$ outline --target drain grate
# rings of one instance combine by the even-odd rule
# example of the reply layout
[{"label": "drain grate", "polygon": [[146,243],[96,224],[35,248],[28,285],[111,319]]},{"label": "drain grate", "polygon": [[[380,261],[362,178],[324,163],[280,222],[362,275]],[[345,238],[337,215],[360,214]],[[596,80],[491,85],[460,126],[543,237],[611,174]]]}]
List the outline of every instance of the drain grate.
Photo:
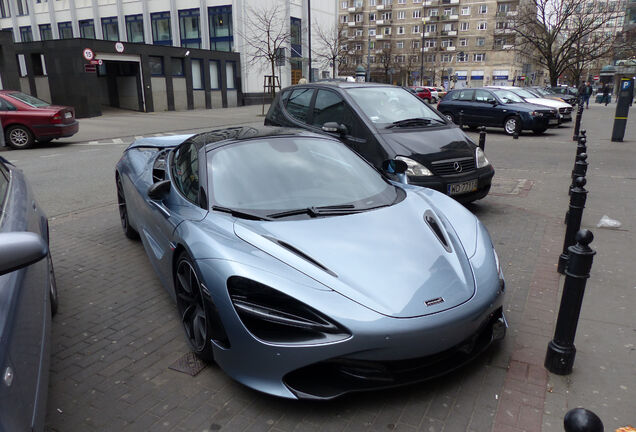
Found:
[{"label": "drain grate", "polygon": [[193,353],[189,352],[179,358],[179,359],[169,366],[169,370],[170,369],[187,374],[194,377],[202,370],[206,367],[206,364]]}]

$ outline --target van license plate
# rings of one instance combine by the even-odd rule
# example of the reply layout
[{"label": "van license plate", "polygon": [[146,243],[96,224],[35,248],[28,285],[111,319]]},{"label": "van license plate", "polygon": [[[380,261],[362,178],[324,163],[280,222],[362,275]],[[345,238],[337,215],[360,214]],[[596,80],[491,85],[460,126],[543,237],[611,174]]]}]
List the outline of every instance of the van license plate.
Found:
[{"label": "van license plate", "polygon": [[460,183],[450,184],[448,186],[448,195],[456,195],[471,192],[473,192],[477,190],[478,183],[477,179],[472,180]]}]

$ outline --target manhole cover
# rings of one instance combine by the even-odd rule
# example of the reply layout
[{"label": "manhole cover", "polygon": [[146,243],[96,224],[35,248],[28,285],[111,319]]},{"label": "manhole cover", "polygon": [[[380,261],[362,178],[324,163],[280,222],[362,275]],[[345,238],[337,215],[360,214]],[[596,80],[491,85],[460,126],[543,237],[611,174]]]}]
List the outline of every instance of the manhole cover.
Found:
[{"label": "manhole cover", "polygon": [[205,368],[205,363],[200,359],[192,352],[188,352],[182,356],[168,368],[180,372],[185,373],[191,376],[196,376],[199,372]]},{"label": "manhole cover", "polygon": [[515,179],[493,178],[490,194],[497,196],[520,196],[525,197],[533,186],[534,182],[527,179]]}]

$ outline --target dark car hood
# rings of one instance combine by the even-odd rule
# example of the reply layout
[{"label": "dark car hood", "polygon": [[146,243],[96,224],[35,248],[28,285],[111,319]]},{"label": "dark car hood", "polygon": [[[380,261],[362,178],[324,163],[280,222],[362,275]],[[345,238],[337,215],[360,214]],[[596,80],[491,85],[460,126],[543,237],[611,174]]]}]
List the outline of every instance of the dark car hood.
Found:
[{"label": "dark car hood", "polygon": [[461,157],[469,157],[474,156],[475,146],[465,134],[457,127],[442,127],[438,128],[397,128],[386,130],[378,130],[382,137],[395,153],[395,155],[406,156],[421,161],[421,159],[428,161],[449,159]]}]

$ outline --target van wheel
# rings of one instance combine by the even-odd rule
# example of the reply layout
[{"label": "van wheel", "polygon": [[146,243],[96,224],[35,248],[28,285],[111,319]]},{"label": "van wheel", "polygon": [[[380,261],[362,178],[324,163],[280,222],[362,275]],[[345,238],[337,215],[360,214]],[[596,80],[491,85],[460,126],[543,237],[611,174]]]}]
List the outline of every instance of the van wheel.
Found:
[{"label": "van wheel", "polygon": [[14,125],[7,128],[5,135],[6,143],[11,147],[15,149],[24,149],[32,147],[34,143],[34,139],[33,135],[29,129],[25,126],[21,125]]}]

